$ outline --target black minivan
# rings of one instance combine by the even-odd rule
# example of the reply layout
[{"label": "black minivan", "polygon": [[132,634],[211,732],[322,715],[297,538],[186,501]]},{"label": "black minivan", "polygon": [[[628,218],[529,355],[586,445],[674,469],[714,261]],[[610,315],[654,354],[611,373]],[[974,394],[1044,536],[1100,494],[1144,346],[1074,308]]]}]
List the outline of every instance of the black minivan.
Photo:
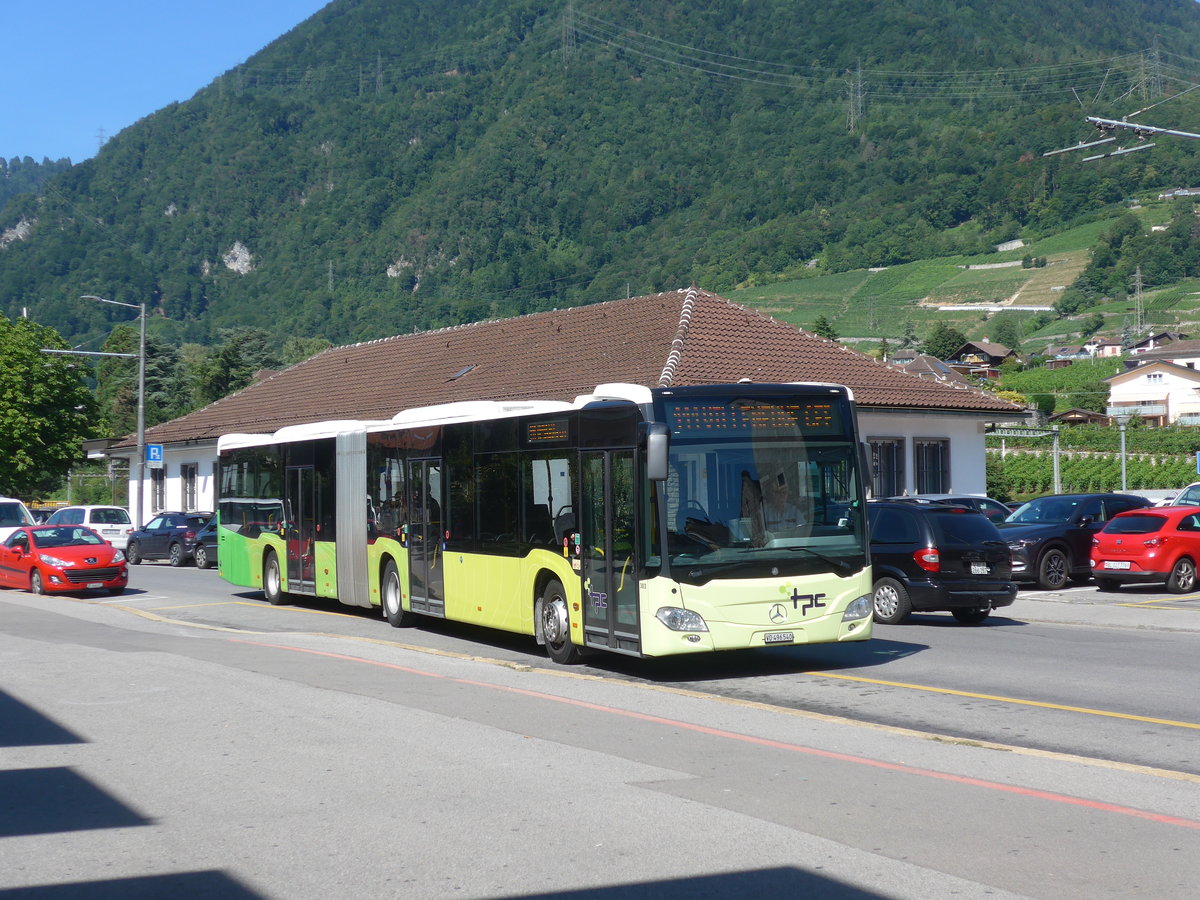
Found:
[{"label": "black minivan", "polygon": [[1012,580],[1011,551],[995,525],[976,509],[952,504],[884,500],[869,502],[870,543],[874,583],[874,620],[886,624],[900,624],[914,611],[948,611],[961,623],[976,624],[983,622],[993,609],[1013,604],[1018,588]]}]

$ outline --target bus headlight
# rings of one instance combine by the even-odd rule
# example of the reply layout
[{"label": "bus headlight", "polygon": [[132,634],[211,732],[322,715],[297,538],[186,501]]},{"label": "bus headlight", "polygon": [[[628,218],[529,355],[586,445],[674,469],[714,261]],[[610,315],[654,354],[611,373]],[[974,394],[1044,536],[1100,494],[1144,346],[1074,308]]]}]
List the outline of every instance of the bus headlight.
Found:
[{"label": "bus headlight", "polygon": [[868,594],[859,597],[852,601],[847,607],[843,615],[843,621],[847,621],[864,618],[872,614],[873,606],[873,599],[872,595]]},{"label": "bus headlight", "polygon": [[702,617],[698,614],[686,609],[669,607],[659,608],[656,614],[656,618],[672,631],[683,632],[707,632],[708,628]]}]

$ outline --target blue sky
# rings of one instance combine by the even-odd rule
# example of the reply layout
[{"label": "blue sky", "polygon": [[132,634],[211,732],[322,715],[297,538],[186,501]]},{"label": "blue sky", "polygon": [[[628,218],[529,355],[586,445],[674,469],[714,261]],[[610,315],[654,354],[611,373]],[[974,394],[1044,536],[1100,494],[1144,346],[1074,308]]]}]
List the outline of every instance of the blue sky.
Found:
[{"label": "blue sky", "polygon": [[3,87],[0,91],[0,158],[31,157],[37,161],[69,157],[75,164],[96,155],[100,130],[110,138],[138,120],[175,101],[185,101],[219,75],[242,62],[328,4],[329,0],[62,0],[5,0],[0,16],[3,39]]}]

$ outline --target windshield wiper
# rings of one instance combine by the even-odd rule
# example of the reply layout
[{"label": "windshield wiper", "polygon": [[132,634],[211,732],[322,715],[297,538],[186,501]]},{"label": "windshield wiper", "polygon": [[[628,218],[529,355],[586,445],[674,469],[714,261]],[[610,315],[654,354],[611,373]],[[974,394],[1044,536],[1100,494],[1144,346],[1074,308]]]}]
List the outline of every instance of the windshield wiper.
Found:
[{"label": "windshield wiper", "polygon": [[784,546],[778,547],[749,548],[740,550],[741,553],[757,553],[768,550],[772,552],[784,551],[789,552],[802,552],[825,563],[833,569],[848,575],[857,571],[853,565],[843,560],[836,559],[803,546]]}]

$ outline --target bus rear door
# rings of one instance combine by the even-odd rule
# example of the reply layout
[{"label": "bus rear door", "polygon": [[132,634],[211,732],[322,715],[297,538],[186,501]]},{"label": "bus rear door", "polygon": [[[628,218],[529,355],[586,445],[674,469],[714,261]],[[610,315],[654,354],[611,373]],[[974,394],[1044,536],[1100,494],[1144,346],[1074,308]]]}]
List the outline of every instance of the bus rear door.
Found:
[{"label": "bus rear door", "polygon": [[315,594],[314,568],[315,564],[316,510],[316,478],[313,466],[287,468],[287,494],[291,507],[291,513],[288,519],[287,542],[287,569],[288,591],[303,594]]},{"label": "bus rear door", "polygon": [[438,616],[445,616],[445,601],[442,559],[444,528],[439,498],[442,486],[441,461],[436,459],[410,460],[409,467],[409,483],[412,493],[410,506],[409,545],[411,600],[412,610]]}]

